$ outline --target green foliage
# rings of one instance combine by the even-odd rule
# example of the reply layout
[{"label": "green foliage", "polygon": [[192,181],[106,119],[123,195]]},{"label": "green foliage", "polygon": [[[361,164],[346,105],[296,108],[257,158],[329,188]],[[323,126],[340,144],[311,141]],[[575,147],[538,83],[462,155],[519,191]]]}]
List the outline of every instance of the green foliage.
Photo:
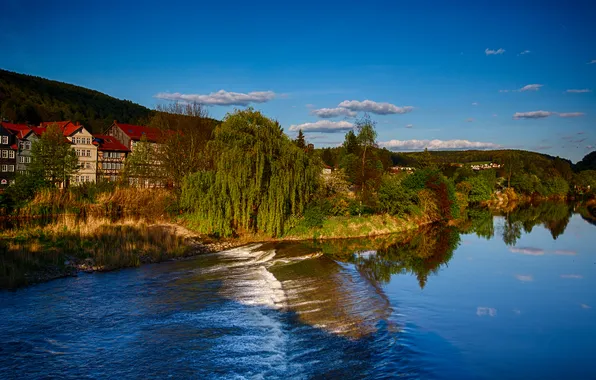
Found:
[{"label": "green foliage", "polygon": [[318,188],[321,166],[315,155],[310,155],[299,148],[284,134],[280,125],[252,109],[248,109],[228,114],[222,124],[216,128],[213,139],[209,144],[209,150],[212,154],[213,168],[208,170],[200,171],[187,177],[183,185],[181,197],[181,205],[206,223],[203,228],[208,232],[228,236],[241,231],[261,231],[274,236],[279,236],[283,234],[288,220],[293,216],[302,214],[307,204]]},{"label": "green foliage", "polygon": [[138,123],[148,119],[152,112],[144,107],[126,100],[120,100],[96,91],[64,83],[12,72],[0,70],[0,115],[14,122],[37,124],[43,121],[68,120],[82,123],[94,133],[100,133],[115,119],[125,123]]},{"label": "green foliage", "polygon": [[56,125],[50,125],[38,140],[33,142],[31,150],[31,163],[28,169],[32,175],[37,176],[46,180],[55,185],[68,181],[78,168],[78,159],[70,144],[63,135],[61,129]]},{"label": "green foliage", "polygon": [[4,207],[8,209],[23,207],[27,202],[34,198],[35,194],[42,189],[50,187],[51,183],[45,180],[43,176],[36,175],[31,173],[24,174],[18,174],[15,178],[15,183],[7,188],[5,194],[5,203]]},{"label": "green foliage", "polygon": [[126,159],[123,175],[127,182],[142,187],[150,186],[164,182],[166,177],[165,173],[165,169],[162,165],[158,165],[156,158],[156,148],[154,143],[148,142],[146,136],[142,136],[141,140],[133,146],[132,151]]},{"label": "green foliage", "polygon": [[396,216],[404,216],[411,213],[414,209],[416,196],[416,191],[403,185],[404,178],[399,176],[385,174],[382,178],[378,193],[379,210]]},{"label": "green foliage", "polygon": [[491,186],[490,180],[486,176],[480,175],[475,175],[475,176],[468,178],[466,183],[468,183],[471,187],[469,194],[469,202],[474,203],[478,203],[486,201],[490,199],[494,189],[494,186]]},{"label": "green foliage", "polygon": [[301,149],[305,149],[307,146],[304,135],[302,129],[300,129],[296,139],[294,141],[297,147],[298,147]]}]

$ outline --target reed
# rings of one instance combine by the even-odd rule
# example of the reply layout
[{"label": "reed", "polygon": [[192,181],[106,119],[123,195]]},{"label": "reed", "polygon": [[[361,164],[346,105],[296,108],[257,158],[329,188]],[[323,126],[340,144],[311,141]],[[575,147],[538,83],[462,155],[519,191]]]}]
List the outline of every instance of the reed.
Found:
[{"label": "reed", "polygon": [[41,227],[23,227],[18,229],[0,232],[0,287],[9,288],[63,276],[81,270],[94,270],[103,271],[126,267],[138,266],[143,262],[156,262],[187,255],[189,246],[187,238],[179,234],[173,226],[148,224],[144,219],[129,218],[113,223],[107,218],[89,217],[83,222],[71,215],[63,215],[57,222]]}]

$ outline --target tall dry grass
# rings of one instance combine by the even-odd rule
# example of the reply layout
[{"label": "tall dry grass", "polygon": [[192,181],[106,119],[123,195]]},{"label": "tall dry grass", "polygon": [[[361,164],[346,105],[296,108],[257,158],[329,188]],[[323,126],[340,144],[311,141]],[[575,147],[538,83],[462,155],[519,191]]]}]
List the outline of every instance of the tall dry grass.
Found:
[{"label": "tall dry grass", "polygon": [[0,287],[12,287],[62,276],[77,270],[110,270],[118,268],[139,266],[142,262],[157,262],[162,260],[187,255],[189,246],[186,237],[181,235],[172,225],[151,225],[143,220],[130,218],[113,223],[110,219],[91,217],[82,222],[73,216],[65,215],[54,223],[41,227],[25,227],[14,230],[0,232]]}]

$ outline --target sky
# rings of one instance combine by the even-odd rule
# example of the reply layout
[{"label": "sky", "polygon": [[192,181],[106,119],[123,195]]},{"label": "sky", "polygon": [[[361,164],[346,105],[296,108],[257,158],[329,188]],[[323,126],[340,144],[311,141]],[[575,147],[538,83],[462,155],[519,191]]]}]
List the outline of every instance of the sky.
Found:
[{"label": "sky", "polygon": [[365,112],[376,122],[379,146],[398,151],[429,149],[509,148],[533,150],[577,161],[596,147],[596,1],[424,1],[216,1],[107,1],[0,0],[0,68],[87,87],[152,108],[159,104],[174,101],[205,103],[212,118],[223,119],[228,112],[250,106],[279,121],[292,138],[302,128],[310,142],[319,147],[340,145],[345,134]]}]

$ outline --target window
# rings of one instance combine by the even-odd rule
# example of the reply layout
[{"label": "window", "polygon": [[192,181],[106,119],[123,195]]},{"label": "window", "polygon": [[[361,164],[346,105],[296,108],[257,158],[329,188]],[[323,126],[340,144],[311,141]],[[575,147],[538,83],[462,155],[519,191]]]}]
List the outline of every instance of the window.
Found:
[{"label": "window", "polygon": [[14,159],[15,157],[15,151],[11,150],[9,152],[9,158]]},{"label": "window", "polygon": [[86,150],[86,156],[89,157],[91,156],[90,151],[91,150]]},{"label": "window", "polygon": [[79,156],[80,156],[80,151],[78,148],[76,151],[76,155]]},{"label": "window", "polygon": [[3,169],[0,171],[5,172],[8,170],[7,165],[2,165],[1,169]]},{"label": "window", "polygon": [[8,150],[2,150],[2,158],[8,158]]},{"label": "window", "polygon": [[79,176],[76,176],[75,178],[75,182],[77,182],[78,184],[79,180]]},{"label": "window", "polygon": [[15,170],[15,166],[13,165],[8,165],[8,172],[14,172]]},{"label": "window", "polygon": [[25,158],[24,156],[20,156],[19,159],[19,163],[25,163]]},{"label": "window", "polygon": [[31,157],[25,157],[25,163],[27,163],[27,164],[31,163]]},{"label": "window", "polygon": [[2,136],[2,144],[8,144],[8,136]]},{"label": "window", "polygon": [[26,141],[25,144],[25,148],[26,150],[30,150],[31,148],[31,143],[30,141]]}]

